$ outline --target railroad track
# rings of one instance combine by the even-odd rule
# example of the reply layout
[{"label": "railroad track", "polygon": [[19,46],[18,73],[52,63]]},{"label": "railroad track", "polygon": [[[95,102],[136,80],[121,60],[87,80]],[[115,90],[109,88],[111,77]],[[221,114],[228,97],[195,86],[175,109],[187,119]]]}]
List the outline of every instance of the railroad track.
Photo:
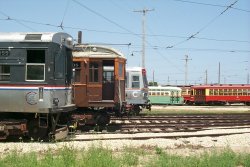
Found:
[{"label": "railroad track", "polygon": [[245,130],[247,131],[233,132],[215,133],[211,133],[207,132],[207,133],[196,134],[192,134],[188,133],[182,134],[162,135],[164,134],[157,135],[153,135],[150,133],[145,134],[143,135],[133,134],[128,136],[123,134],[122,136],[117,134],[112,136],[108,135],[106,137],[103,133],[102,135],[95,134],[95,136],[86,135],[76,135],[68,138],[66,141],[85,141],[104,140],[138,140],[157,139],[176,139],[181,138],[200,137],[215,137],[224,136],[241,134],[250,133],[250,129]]},{"label": "railroad track", "polygon": [[250,125],[250,114],[213,114],[205,115],[193,114],[191,115],[172,115],[150,116],[144,116],[120,118],[112,118],[110,124],[104,128],[106,131],[111,132],[130,133],[150,132],[159,133],[165,132],[188,131],[197,131],[201,130],[205,128],[216,127],[220,127],[241,126]]},{"label": "railroad track", "polygon": [[[82,129],[82,131],[78,131],[70,140],[79,141],[102,140],[114,140],[123,139],[138,140],[154,138],[185,138],[189,137],[216,136],[220,136],[246,133],[250,133],[250,114],[209,114],[205,115],[194,114],[190,115],[172,115],[150,116],[125,117],[121,118],[111,118],[111,124],[101,127],[96,126],[89,129]],[[197,133],[200,131],[209,131],[219,129],[223,131],[219,133],[210,132],[206,133]],[[116,135],[111,137],[108,135]],[[177,133],[184,133],[182,134],[175,134]],[[96,130],[102,130],[98,132]],[[101,135],[107,135],[105,137]]]}]

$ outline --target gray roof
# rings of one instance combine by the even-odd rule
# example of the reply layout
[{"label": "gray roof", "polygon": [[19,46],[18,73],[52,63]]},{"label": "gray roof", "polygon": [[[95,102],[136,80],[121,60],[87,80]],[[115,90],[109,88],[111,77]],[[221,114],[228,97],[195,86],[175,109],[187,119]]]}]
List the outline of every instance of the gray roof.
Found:
[{"label": "gray roof", "polygon": [[0,42],[51,42],[60,44],[64,45],[69,48],[72,48],[73,44],[73,39],[69,34],[60,32],[0,32]]},{"label": "gray roof", "polygon": [[125,59],[126,59],[124,55],[120,52],[116,50],[113,48],[105,46],[98,45],[80,44],[81,45],[76,45],[73,52],[73,57],[82,57],[99,58],[114,58],[119,57]]}]

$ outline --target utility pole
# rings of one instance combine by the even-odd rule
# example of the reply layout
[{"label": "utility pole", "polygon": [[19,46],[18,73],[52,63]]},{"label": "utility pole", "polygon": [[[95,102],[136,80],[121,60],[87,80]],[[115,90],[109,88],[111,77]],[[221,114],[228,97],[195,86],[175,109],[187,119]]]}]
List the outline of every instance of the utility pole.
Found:
[{"label": "utility pole", "polygon": [[142,17],[142,67],[145,68],[145,42],[146,40],[145,33],[146,35],[145,30],[146,14],[147,12],[155,10],[153,9],[147,9],[145,8],[141,10],[136,10],[133,12],[139,12],[143,14]]},{"label": "utility pole", "polygon": [[221,66],[220,68],[220,63],[219,61],[219,65],[218,78],[218,84],[220,84],[220,78],[221,76],[220,77],[221,73],[221,68],[220,70]]},{"label": "utility pole", "polygon": [[188,61],[193,59],[189,59],[187,54],[186,56],[185,54],[185,59],[182,60],[185,60],[185,85],[187,85],[188,75]]},{"label": "utility pole", "polygon": [[154,79],[154,69],[153,72],[153,86],[155,86]]},{"label": "utility pole", "polygon": [[249,84],[249,78],[250,80],[249,76],[250,77],[248,72],[247,75],[247,84]]},{"label": "utility pole", "polygon": [[205,74],[205,83],[207,86],[208,82],[208,74],[206,69]]}]

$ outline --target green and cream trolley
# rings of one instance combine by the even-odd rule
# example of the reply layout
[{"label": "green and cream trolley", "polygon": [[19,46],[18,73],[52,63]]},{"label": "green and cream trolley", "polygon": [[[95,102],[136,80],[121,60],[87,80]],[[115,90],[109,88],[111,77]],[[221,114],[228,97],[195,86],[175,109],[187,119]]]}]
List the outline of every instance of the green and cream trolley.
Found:
[{"label": "green and cream trolley", "polygon": [[169,86],[149,86],[149,97],[151,104],[168,105],[182,105],[184,102],[184,100],[181,94],[181,88]]}]

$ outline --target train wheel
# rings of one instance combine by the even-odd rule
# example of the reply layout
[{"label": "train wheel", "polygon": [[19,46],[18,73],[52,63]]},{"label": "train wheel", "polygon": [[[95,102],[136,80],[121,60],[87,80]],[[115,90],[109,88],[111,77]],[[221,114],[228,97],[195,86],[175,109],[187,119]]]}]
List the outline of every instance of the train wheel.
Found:
[{"label": "train wheel", "polygon": [[135,115],[138,116],[140,112],[141,111],[140,106],[135,106]]},{"label": "train wheel", "polygon": [[136,116],[138,116],[140,112],[141,111],[140,106],[136,105],[134,105],[132,110],[130,114]]},{"label": "train wheel", "polygon": [[45,128],[39,127],[39,124],[38,119],[34,119],[34,120],[29,121],[28,125],[29,137],[33,138],[33,140],[37,140],[41,139],[41,140],[46,138],[47,136],[48,138],[48,128]]},{"label": "train wheel", "polygon": [[106,113],[105,112],[101,113],[98,113],[95,118],[95,121],[97,125],[103,126],[109,124],[110,120],[110,116]]}]

